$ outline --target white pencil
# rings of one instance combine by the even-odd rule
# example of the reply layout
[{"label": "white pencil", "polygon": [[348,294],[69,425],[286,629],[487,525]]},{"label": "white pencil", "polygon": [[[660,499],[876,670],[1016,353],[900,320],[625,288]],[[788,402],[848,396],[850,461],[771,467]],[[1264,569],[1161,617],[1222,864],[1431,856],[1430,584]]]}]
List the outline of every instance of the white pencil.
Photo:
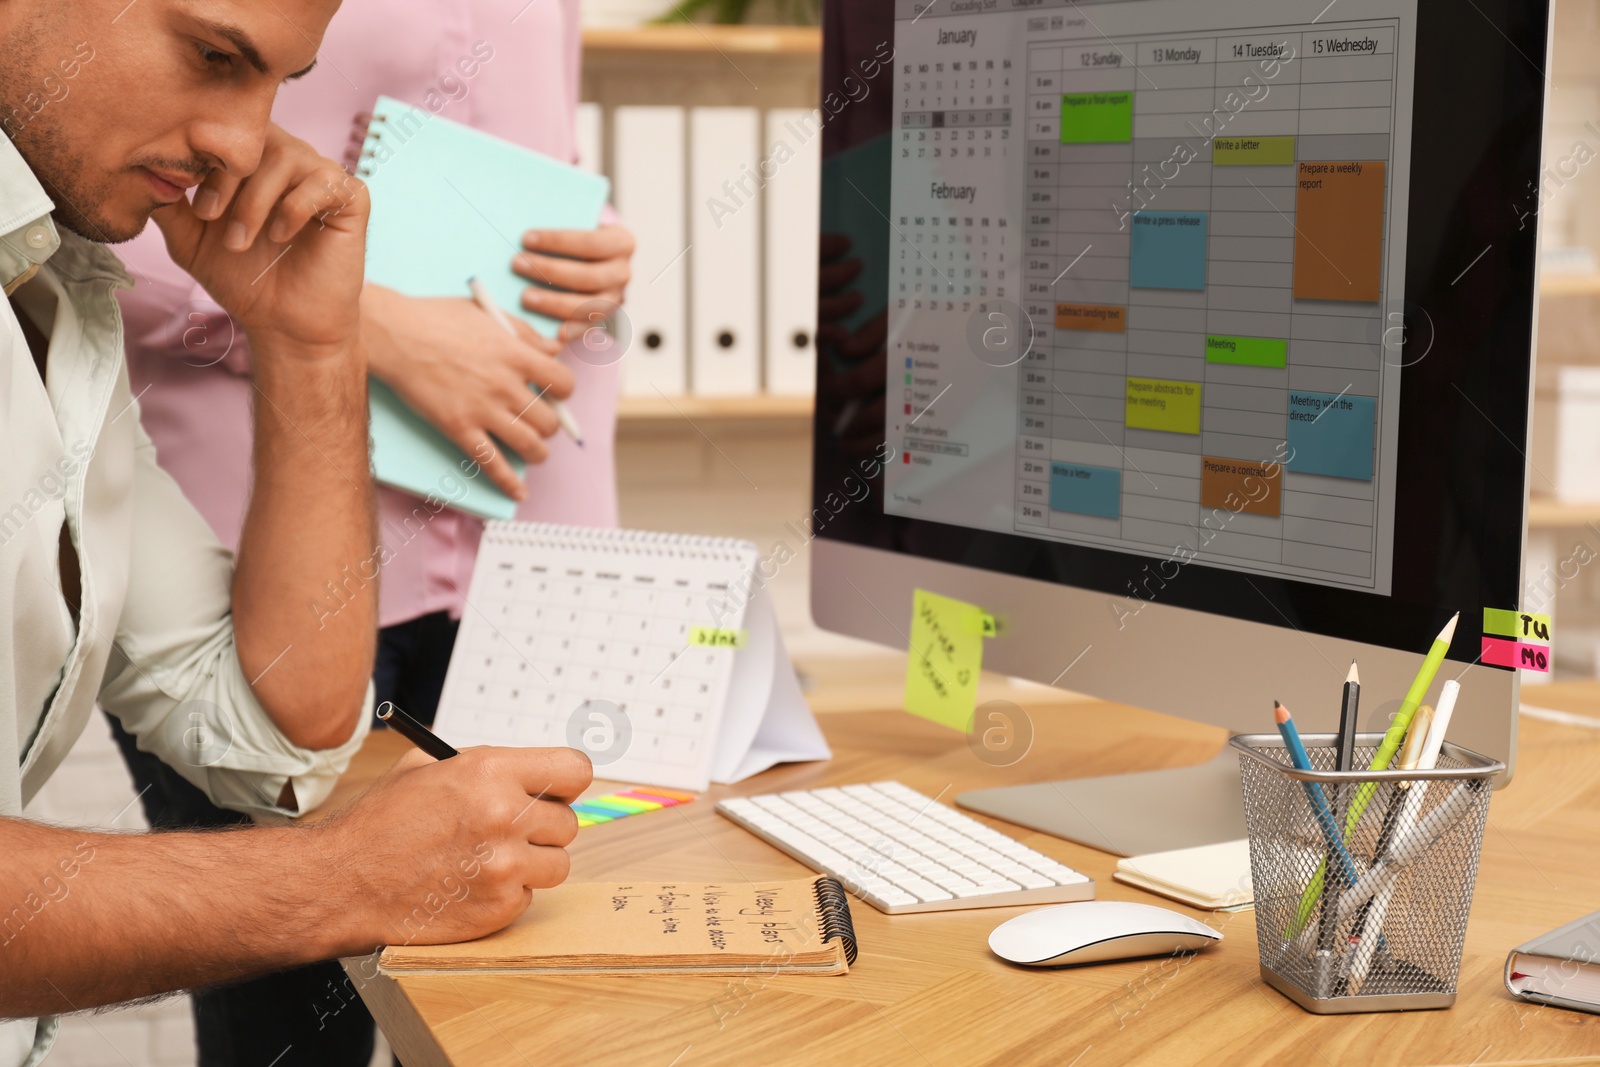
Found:
[{"label": "white pencil", "polygon": [[[485,286],[474,276],[468,280],[468,285],[475,303],[492,318],[512,337],[519,337],[511,318],[495,303]],[[575,418],[563,403],[553,397],[546,399],[553,409],[561,426],[573,439],[579,447],[584,447],[584,442],[582,432]]]}]

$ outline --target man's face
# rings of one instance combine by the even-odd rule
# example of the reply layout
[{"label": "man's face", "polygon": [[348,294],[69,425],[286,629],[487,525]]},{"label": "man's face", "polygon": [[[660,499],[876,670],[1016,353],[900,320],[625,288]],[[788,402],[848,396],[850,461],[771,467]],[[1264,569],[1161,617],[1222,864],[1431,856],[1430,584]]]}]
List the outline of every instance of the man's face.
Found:
[{"label": "man's face", "polygon": [[0,123],[56,204],[55,220],[90,240],[112,243],[131,239],[143,229],[154,209],[177,200],[215,168],[243,177],[257,168],[277,86],[311,67],[336,0],[0,0]]}]

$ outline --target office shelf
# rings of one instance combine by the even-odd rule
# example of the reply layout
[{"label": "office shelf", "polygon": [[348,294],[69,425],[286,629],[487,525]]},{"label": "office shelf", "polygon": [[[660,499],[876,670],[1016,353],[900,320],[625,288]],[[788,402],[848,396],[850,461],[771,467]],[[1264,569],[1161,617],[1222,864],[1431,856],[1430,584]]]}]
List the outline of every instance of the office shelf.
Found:
[{"label": "office shelf", "polygon": [[620,106],[667,105],[686,107],[816,108],[821,99],[820,75],[821,35],[816,27],[678,24],[632,28],[593,28],[585,31],[580,99],[600,104],[609,117]]},{"label": "office shelf", "polygon": [[779,420],[799,423],[810,420],[814,406],[813,396],[759,395],[726,397],[645,395],[624,397],[619,401],[618,420],[623,426],[653,426],[675,422],[712,423]]},{"label": "office shelf", "polygon": [[1590,502],[1569,502],[1546,496],[1535,495],[1530,498],[1528,520],[1529,530],[1546,529],[1570,529],[1600,522],[1600,501]]},{"label": "office shelf", "polygon": [[798,56],[820,56],[820,31],[817,27],[674,24],[624,29],[594,28],[583,31],[583,40],[586,58],[602,53],[688,55],[705,53],[731,55]]},{"label": "office shelf", "polygon": [[1600,273],[1559,273],[1543,275],[1540,284],[1541,296],[1600,296]]}]

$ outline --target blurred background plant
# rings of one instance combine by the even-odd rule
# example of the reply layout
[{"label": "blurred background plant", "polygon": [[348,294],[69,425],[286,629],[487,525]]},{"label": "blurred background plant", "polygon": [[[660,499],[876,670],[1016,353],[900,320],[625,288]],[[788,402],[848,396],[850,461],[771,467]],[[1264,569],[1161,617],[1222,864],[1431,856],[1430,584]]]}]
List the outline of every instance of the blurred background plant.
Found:
[{"label": "blurred background plant", "polygon": [[707,15],[713,23],[736,24],[748,21],[767,22],[783,22],[808,25],[816,24],[820,16],[820,0],[680,0],[672,8],[652,21],[660,23],[677,23],[699,21]]}]

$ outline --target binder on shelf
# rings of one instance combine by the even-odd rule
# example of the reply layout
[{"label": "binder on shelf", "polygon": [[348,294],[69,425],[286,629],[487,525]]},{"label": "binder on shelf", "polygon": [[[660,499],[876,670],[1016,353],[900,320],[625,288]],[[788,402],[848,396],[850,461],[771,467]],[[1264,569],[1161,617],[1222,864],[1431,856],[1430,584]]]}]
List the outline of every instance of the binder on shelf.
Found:
[{"label": "binder on shelf", "polygon": [[760,392],[760,234],[761,222],[759,157],[760,119],[756,109],[735,107],[692,108],[690,115],[691,315],[691,392],[701,395],[752,395]]},{"label": "binder on shelf", "polygon": [[594,102],[582,102],[577,106],[575,124],[575,136],[577,152],[576,165],[581,169],[592,174],[600,175],[605,173],[605,162],[603,152],[603,137],[604,115],[602,105]]},{"label": "binder on shelf", "polygon": [[776,109],[767,113],[766,158],[775,162],[765,192],[765,315],[766,319],[765,370],[766,391],[773,394],[810,395],[815,390],[815,338],[818,279],[818,235],[820,220],[821,116],[816,110]]},{"label": "binder on shelf", "polygon": [[689,242],[686,219],[686,118],[684,108],[667,106],[626,106],[613,110],[612,162],[617,210],[635,235],[636,249],[624,309],[630,323],[631,339],[621,365],[623,394],[680,396],[688,391],[688,326]]}]

